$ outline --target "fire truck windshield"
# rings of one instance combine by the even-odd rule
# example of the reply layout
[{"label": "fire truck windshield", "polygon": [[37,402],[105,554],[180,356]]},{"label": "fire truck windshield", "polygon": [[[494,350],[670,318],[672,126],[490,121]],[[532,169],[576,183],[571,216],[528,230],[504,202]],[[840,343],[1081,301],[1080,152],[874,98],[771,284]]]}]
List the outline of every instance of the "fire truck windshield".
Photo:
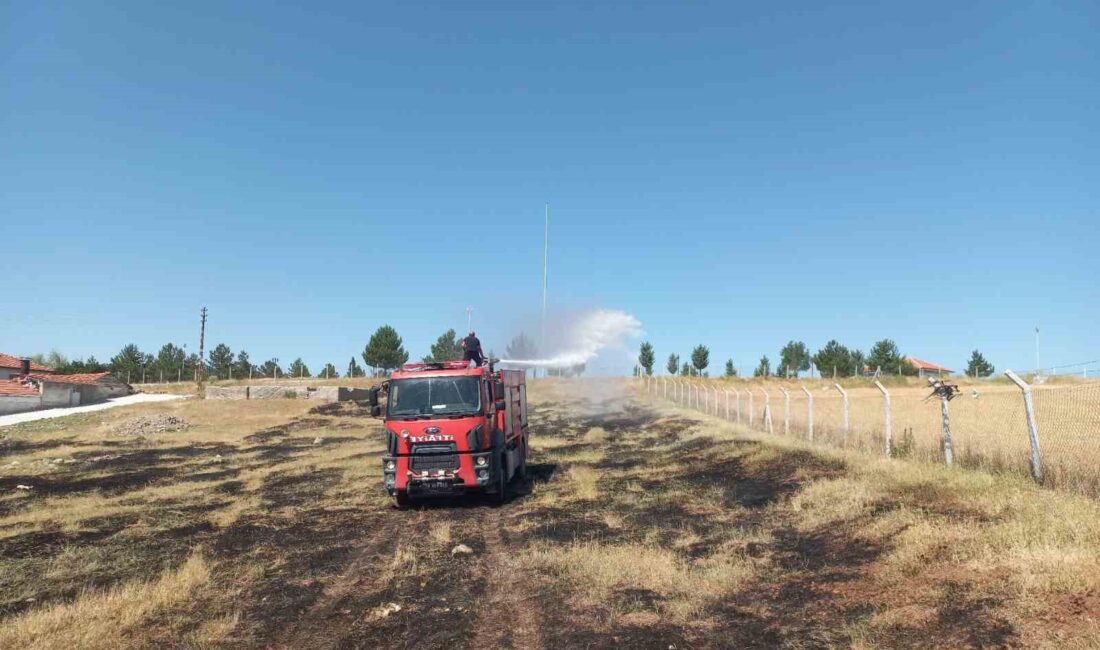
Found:
[{"label": "fire truck windshield", "polygon": [[480,383],[477,377],[459,376],[457,377],[434,377],[394,380],[390,382],[388,392],[388,417],[394,419],[408,419],[470,415],[481,412],[481,398]]}]

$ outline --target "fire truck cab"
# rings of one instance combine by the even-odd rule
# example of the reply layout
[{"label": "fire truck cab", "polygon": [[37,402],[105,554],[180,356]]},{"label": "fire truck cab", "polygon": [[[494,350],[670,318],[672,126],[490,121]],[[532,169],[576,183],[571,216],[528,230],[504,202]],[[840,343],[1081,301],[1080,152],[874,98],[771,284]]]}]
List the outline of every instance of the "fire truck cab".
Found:
[{"label": "fire truck cab", "polygon": [[[371,390],[370,403],[375,414],[384,418],[387,450],[382,459],[384,488],[400,508],[419,498],[485,492],[502,502],[506,497],[508,485],[515,476],[525,477],[528,457],[528,429],[525,372],[521,370],[494,370],[492,363],[472,369],[467,362],[410,363],[392,374],[389,380]],[[378,397],[383,395],[386,399],[383,407]]]}]

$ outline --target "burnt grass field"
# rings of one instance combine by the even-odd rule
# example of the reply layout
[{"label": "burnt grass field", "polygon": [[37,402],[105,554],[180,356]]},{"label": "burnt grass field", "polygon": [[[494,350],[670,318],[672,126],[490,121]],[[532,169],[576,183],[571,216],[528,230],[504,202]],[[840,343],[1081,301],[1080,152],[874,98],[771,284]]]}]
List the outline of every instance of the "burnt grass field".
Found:
[{"label": "burnt grass field", "polygon": [[[627,390],[593,395],[582,382],[534,385],[530,413],[534,451],[530,475],[501,507],[480,499],[437,502],[397,511],[380,489],[381,424],[354,405],[311,406],[307,403],[182,402],[41,422],[0,430],[0,647],[483,648],[566,648],[1095,647],[1100,644],[1096,504],[986,475],[868,461],[743,432],[705,416],[650,403]],[[134,420],[167,412],[191,425],[178,431],[143,434]]]}]

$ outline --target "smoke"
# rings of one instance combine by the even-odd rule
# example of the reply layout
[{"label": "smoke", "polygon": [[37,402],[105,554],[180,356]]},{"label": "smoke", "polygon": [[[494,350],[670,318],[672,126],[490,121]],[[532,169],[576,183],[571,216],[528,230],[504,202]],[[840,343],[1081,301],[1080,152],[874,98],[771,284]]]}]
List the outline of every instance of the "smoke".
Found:
[{"label": "smoke", "polygon": [[548,349],[542,358],[530,359],[502,359],[501,362],[519,368],[568,368],[588,363],[599,355],[603,349],[621,346],[627,338],[638,336],[642,333],[641,324],[635,317],[621,310],[597,309],[576,314],[548,325],[547,340]]}]

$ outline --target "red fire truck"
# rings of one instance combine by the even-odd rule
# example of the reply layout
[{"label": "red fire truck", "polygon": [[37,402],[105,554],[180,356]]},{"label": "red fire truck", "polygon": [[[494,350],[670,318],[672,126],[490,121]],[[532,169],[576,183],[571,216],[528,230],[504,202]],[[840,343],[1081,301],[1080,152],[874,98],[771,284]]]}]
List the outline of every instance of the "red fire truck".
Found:
[{"label": "red fire truck", "polygon": [[[521,370],[494,370],[493,364],[470,368],[468,362],[453,361],[437,363],[410,363],[392,374],[389,380],[371,390],[370,401],[375,416],[384,416],[388,449],[382,459],[384,487],[400,508],[419,498],[483,492],[502,502],[506,497],[508,484],[516,476],[525,477],[528,457],[528,429],[525,372]],[[386,396],[385,406],[380,405],[379,395]]]}]

